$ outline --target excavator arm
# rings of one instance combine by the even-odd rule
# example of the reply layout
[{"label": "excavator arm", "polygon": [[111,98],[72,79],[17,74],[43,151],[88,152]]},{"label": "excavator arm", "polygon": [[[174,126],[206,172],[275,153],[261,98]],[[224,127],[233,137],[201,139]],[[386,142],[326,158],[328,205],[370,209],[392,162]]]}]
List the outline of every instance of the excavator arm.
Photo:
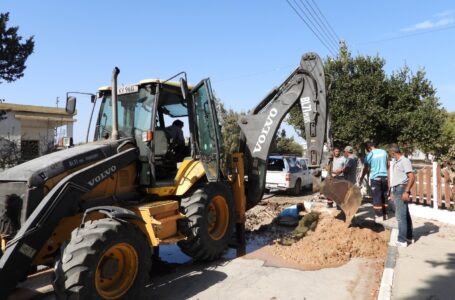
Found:
[{"label": "excavator arm", "polygon": [[326,100],[326,92],[324,71],[322,61],[316,53],[307,53],[302,56],[299,67],[278,87],[274,89],[252,110],[250,114],[243,117],[239,122],[241,130],[240,152],[244,153],[246,180],[245,185],[247,204],[247,209],[255,206],[262,198],[264,193],[267,167],[267,158],[269,154],[270,148],[282,121],[291,108],[298,103],[302,111],[305,127],[305,138],[307,142],[307,153],[309,161],[309,167],[313,169],[320,168],[322,159],[323,148],[327,130],[327,120],[328,108]]}]

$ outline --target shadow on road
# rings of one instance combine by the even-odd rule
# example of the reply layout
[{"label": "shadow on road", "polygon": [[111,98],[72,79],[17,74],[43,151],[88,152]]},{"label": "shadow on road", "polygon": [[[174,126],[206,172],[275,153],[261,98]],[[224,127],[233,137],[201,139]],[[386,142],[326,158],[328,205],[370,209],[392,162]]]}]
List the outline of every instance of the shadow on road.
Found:
[{"label": "shadow on road", "polygon": [[216,263],[209,264],[195,263],[181,267],[174,273],[163,276],[157,276],[152,278],[152,282],[146,289],[147,299],[168,299],[177,300],[190,298],[218,283],[227,278],[227,275],[223,272],[217,271],[217,267],[226,262],[221,261]]},{"label": "shadow on road", "polygon": [[446,270],[444,275],[440,275],[434,276],[430,279],[426,280],[421,284],[424,286],[419,288],[414,291],[413,295],[406,298],[407,300],[420,299],[442,300],[445,299],[454,299],[455,291],[455,286],[453,283],[455,276],[455,253],[449,253],[446,260],[442,261],[437,261],[427,260],[426,263],[431,264],[433,268],[438,268],[442,267]]},{"label": "shadow on road", "polygon": [[431,222],[425,222],[424,225],[416,228],[414,228],[413,232],[415,241],[419,240],[422,237],[426,236],[439,232],[439,226],[438,226]]}]

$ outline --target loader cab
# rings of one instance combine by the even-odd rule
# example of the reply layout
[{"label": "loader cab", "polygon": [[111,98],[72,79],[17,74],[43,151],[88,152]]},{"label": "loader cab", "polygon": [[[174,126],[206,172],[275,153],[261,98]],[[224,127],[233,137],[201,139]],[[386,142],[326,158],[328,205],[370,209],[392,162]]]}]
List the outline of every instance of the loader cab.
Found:
[{"label": "loader cab", "polygon": [[[175,185],[174,179],[183,160],[201,160],[207,177],[209,181],[218,181],[220,174],[220,129],[214,99],[209,80],[204,80],[194,87],[186,85],[186,81],[178,82],[168,81],[162,82],[158,79],[142,80],[136,85],[123,86],[118,88],[118,126],[119,138],[134,138],[139,151],[139,185],[146,187],[162,187]],[[113,120],[112,116],[111,87],[104,87],[99,89],[101,101],[95,132],[95,141],[100,141],[111,138]],[[183,131],[185,139],[184,143],[179,142],[172,139],[169,127],[177,120],[183,121],[184,126]]]}]

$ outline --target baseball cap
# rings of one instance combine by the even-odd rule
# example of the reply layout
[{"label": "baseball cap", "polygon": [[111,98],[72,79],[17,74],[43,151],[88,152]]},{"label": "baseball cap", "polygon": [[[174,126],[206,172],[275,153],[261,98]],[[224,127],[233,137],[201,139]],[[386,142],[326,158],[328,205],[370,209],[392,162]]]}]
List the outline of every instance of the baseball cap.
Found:
[{"label": "baseball cap", "polygon": [[351,153],[353,153],[353,147],[351,146],[346,146],[344,149],[344,151]]}]

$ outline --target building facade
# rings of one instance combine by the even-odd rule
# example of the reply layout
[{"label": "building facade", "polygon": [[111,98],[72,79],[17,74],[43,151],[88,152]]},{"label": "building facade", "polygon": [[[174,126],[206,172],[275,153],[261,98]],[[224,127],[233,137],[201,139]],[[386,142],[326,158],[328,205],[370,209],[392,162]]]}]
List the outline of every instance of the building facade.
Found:
[{"label": "building facade", "polygon": [[24,105],[7,103],[0,103],[0,158],[6,161],[2,163],[7,166],[12,164],[16,161],[20,162],[32,159],[50,152],[54,149],[54,145],[59,137],[73,137],[73,123],[77,120],[73,116],[66,113],[64,108],[58,108],[28,105]]}]

